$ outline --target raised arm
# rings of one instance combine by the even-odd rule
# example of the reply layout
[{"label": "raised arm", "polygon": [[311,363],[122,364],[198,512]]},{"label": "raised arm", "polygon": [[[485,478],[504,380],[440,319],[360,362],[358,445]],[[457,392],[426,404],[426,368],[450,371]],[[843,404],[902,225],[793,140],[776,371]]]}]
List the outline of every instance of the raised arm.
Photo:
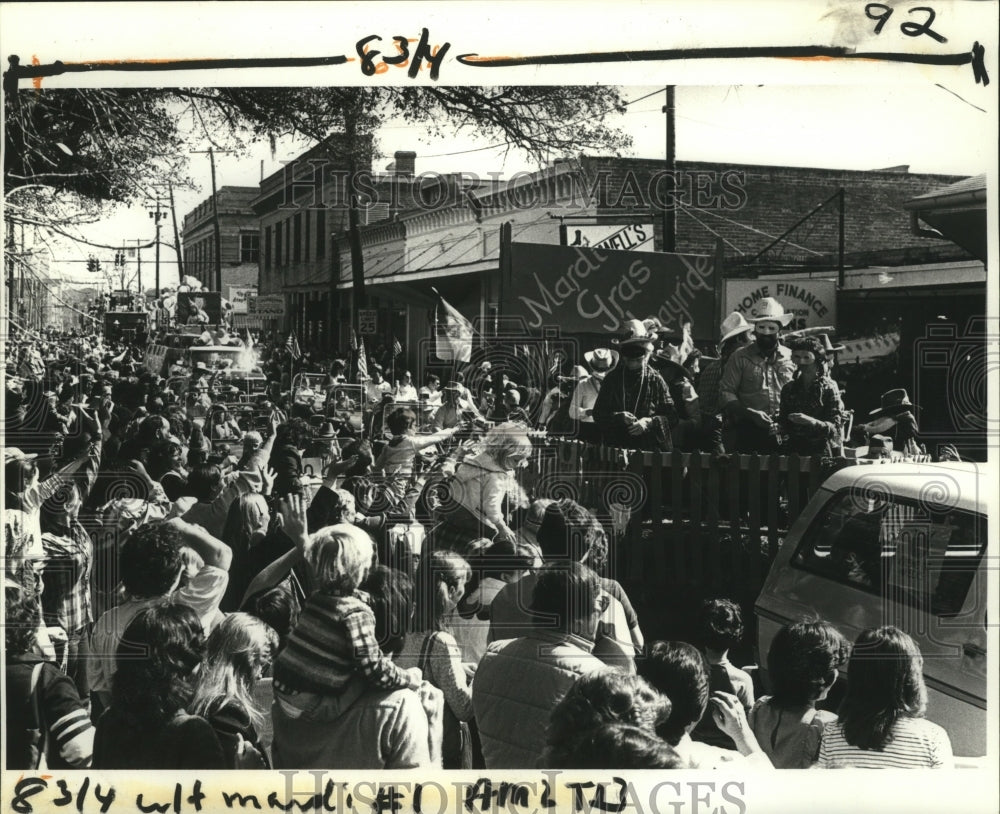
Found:
[{"label": "raised arm", "polygon": [[183,544],[195,551],[202,559],[206,565],[228,571],[232,562],[232,551],[230,547],[210,534],[201,526],[189,523],[179,518],[174,518],[165,521],[178,530]]}]

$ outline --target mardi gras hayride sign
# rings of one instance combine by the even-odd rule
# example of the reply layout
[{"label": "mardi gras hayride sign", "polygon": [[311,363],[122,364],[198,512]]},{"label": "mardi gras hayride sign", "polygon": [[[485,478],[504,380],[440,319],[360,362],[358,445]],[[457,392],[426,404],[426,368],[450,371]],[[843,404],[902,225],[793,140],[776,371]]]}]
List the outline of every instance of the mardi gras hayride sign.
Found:
[{"label": "mardi gras hayride sign", "polygon": [[657,317],[666,329],[681,333],[684,323],[690,323],[695,339],[712,340],[715,326],[716,271],[712,257],[698,255],[621,251],[594,248],[511,242],[505,245],[501,262],[501,308],[504,316],[521,316],[532,331],[547,326],[558,326],[563,333],[620,334],[627,320]]}]

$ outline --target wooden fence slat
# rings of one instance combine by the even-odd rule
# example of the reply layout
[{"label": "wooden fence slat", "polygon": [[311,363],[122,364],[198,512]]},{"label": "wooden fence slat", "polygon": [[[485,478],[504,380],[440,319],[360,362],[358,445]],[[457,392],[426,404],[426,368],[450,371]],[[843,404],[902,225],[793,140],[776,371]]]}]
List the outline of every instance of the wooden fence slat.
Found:
[{"label": "wooden fence slat", "polygon": [[765,554],[765,568],[769,566],[777,551],[779,516],[779,503],[781,496],[781,477],[779,469],[779,455],[770,455],[768,471],[767,518],[768,531],[767,540],[767,550]]},{"label": "wooden fence slat", "polygon": [[732,539],[734,543],[738,540],[742,513],[741,508],[741,463],[739,455],[730,455],[728,463],[727,493],[729,516],[729,526]]},{"label": "wooden fence slat", "polygon": [[683,581],[687,571],[685,564],[685,542],[690,532],[684,521],[684,505],[683,494],[685,469],[683,455],[677,450],[673,450],[670,454],[664,456],[669,463],[671,483],[671,517],[670,540],[673,547],[674,579],[679,582]]},{"label": "wooden fence slat", "polygon": [[800,482],[801,478],[800,467],[800,456],[791,454],[788,458],[788,470],[787,474],[788,482],[788,522],[789,526],[798,515],[801,509],[801,501]]},{"label": "wooden fence slat", "polygon": [[760,578],[761,556],[760,545],[761,523],[761,456],[751,455],[748,459],[748,466],[746,471],[748,487],[747,506],[749,517],[749,526],[746,542],[746,549],[749,556],[748,573],[750,584],[757,585]]},{"label": "wooden fence slat", "polygon": [[654,548],[654,572],[658,578],[666,580],[672,579],[667,569],[666,536],[663,520],[663,456],[658,453],[653,453],[643,457],[649,462],[646,471],[651,494],[651,524],[652,528],[651,543]]},{"label": "wooden fence slat", "polygon": [[[690,514],[689,521],[689,530],[686,536],[687,547],[691,550],[691,568],[694,579],[701,583],[705,583],[707,574],[704,567],[703,545],[705,531],[702,527],[702,490],[703,486],[702,471],[702,463],[704,456],[699,453],[690,454],[689,461]],[[717,534],[717,530],[708,530],[709,534]]]},{"label": "wooden fence slat", "polygon": [[710,584],[714,587],[720,586],[722,572],[719,509],[721,497],[720,486],[720,479],[722,464],[715,455],[709,455],[708,460],[707,487],[706,492],[707,510],[705,534],[708,548],[706,564]]}]

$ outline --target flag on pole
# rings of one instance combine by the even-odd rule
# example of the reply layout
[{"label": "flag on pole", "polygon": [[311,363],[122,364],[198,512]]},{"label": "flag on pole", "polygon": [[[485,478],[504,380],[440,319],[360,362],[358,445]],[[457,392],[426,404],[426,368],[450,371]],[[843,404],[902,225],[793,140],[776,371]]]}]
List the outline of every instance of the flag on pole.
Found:
[{"label": "flag on pole", "polygon": [[471,322],[439,295],[444,311],[444,317],[441,324],[436,324],[436,355],[444,361],[461,362],[469,362],[471,357],[473,334],[474,329]]},{"label": "flag on pole", "polygon": [[358,348],[357,335],[355,329],[351,327],[350,333],[350,337],[349,342],[351,351],[357,352]]},{"label": "flag on pole", "polygon": [[368,379],[368,368],[363,336],[359,342],[358,351],[358,360],[357,364],[358,374],[358,381],[363,382]]},{"label": "flag on pole", "polygon": [[291,332],[286,342],[285,346],[293,360],[298,360],[302,356],[300,347],[294,332]]},{"label": "flag on pole", "polygon": [[397,338],[393,337],[393,355],[394,357],[402,353],[403,349],[401,344]]},{"label": "flag on pole", "polygon": [[254,346],[254,342],[248,326],[246,329],[246,346],[247,350],[252,350]]}]

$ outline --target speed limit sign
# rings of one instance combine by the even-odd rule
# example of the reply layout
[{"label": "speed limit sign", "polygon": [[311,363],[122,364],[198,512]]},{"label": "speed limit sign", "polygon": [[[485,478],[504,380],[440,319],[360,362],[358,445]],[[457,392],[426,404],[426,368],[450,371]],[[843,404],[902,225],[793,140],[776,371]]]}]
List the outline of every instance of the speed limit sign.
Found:
[{"label": "speed limit sign", "polygon": [[360,309],[358,315],[359,333],[363,335],[373,335],[377,333],[377,309]]}]

